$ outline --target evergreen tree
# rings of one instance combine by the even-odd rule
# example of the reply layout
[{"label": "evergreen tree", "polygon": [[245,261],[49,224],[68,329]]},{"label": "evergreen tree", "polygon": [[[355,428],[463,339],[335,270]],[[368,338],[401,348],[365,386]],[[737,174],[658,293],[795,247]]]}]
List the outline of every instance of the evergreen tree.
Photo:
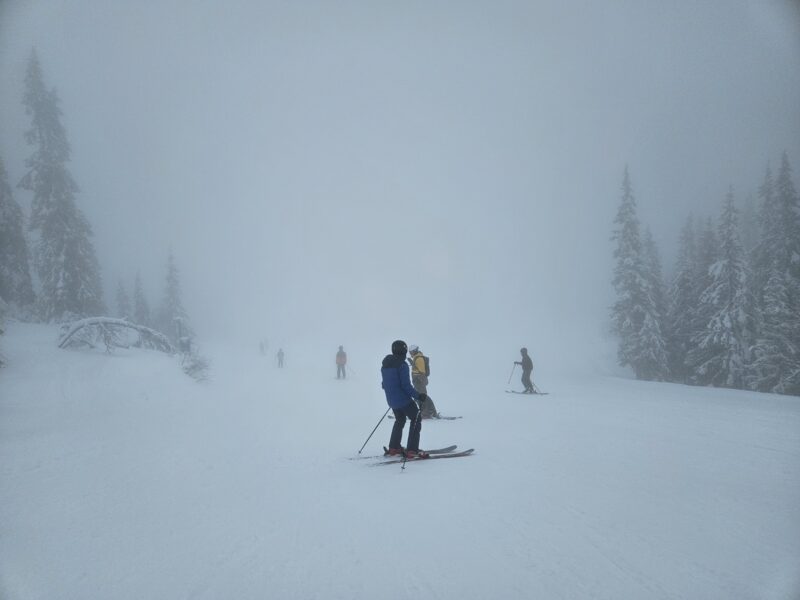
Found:
[{"label": "evergreen tree", "polygon": [[742,246],[745,256],[749,260],[758,244],[759,238],[759,227],[758,212],[756,208],[756,204],[752,196],[749,196],[743,205],[741,213],[741,218],[740,235]]},{"label": "evergreen tree", "polygon": [[3,161],[0,158],[0,297],[8,303],[21,308],[31,306],[35,299],[31,279],[28,254],[28,247],[23,231],[23,213],[13,196]]},{"label": "evergreen tree", "polygon": [[121,280],[118,284],[116,297],[117,301],[117,313],[120,318],[129,319],[133,316],[130,299],[126,289]]},{"label": "evergreen tree", "polygon": [[695,236],[694,219],[689,216],[681,232],[676,270],[670,286],[669,335],[668,352],[670,370],[673,380],[688,384],[690,373],[685,363],[693,331],[693,318],[698,298],[696,281],[697,263],[698,259]]},{"label": "evergreen tree", "polygon": [[19,186],[33,193],[30,228],[40,234],[34,262],[41,283],[40,308],[42,317],[47,321],[78,316],[96,315],[104,312],[99,264],[91,240],[91,226],[74,202],[78,188],[65,165],[69,161],[70,149],[60,118],[59,100],[56,92],[45,88],[38,58],[34,50],[29,61],[25,83],[24,105],[31,118],[31,127],[26,133],[26,141],[36,148],[26,162],[27,171]]},{"label": "evergreen tree", "polygon": [[710,282],[701,295],[700,302],[704,309],[703,314],[710,314],[704,328],[695,333],[688,359],[694,370],[694,378],[697,383],[722,387],[743,388],[745,383],[750,355],[750,350],[755,334],[754,304],[748,286],[748,275],[739,238],[738,217],[731,190],[725,198],[719,229],[720,254],[718,260],[709,268]]},{"label": "evergreen tree", "polygon": [[618,359],[621,366],[630,366],[638,379],[660,378],[666,363],[663,339],[660,329],[660,324],[641,239],[635,201],[626,167],[622,187],[622,200],[615,219],[616,228],[611,239],[616,242],[614,257],[616,261],[613,283],[618,298],[612,308],[612,320],[615,331],[619,337]]},{"label": "evergreen tree", "polygon": [[800,395],[800,215],[797,196],[792,179],[788,156],[784,152],[777,179],[774,184],[769,180],[769,194],[763,194],[761,240],[757,249],[760,310],[762,317],[762,326],[753,353],[755,358],[750,382],[753,387],[760,390]]},{"label": "evergreen tree", "polygon": [[179,273],[171,250],[168,256],[164,297],[159,313],[159,326],[161,331],[175,342],[180,342],[180,338],[190,338],[192,333],[186,311],[183,307]]},{"label": "evergreen tree", "polygon": [[692,299],[693,307],[690,313],[690,333],[687,352],[684,358],[684,363],[689,374],[689,383],[695,384],[702,383],[695,370],[697,365],[693,364],[691,358],[697,350],[697,342],[699,334],[703,332],[713,313],[713,307],[706,303],[701,302],[701,297],[704,292],[712,283],[711,268],[717,261],[720,253],[719,244],[712,220],[708,218],[696,241],[696,256]]},{"label": "evergreen tree", "polygon": [[152,326],[150,309],[141,281],[140,274],[137,272],[134,285],[134,299],[133,316],[136,323],[143,326],[148,327]]},{"label": "evergreen tree", "polygon": [[[788,159],[788,155],[784,152],[775,187],[775,199],[779,222],[781,226],[779,230],[780,241],[776,244],[778,268],[786,273],[786,288],[789,295],[789,302],[800,319],[800,201],[792,179],[792,171]],[[793,323],[791,327],[797,327],[797,323]],[[794,340],[800,344],[800,339]]]},{"label": "evergreen tree", "polygon": [[710,284],[712,280],[712,276],[710,272],[711,267],[718,261],[721,252],[719,240],[715,231],[712,219],[708,218],[698,240],[696,269],[694,278],[695,282],[696,297],[699,298],[702,293]]},{"label": "evergreen tree", "polygon": [[800,350],[794,337],[792,328],[786,325],[797,321],[796,312],[792,308],[784,274],[773,268],[764,289],[759,334],[753,350],[753,361],[748,378],[748,387],[759,391],[800,395]]},{"label": "evergreen tree", "polygon": [[760,204],[758,213],[759,233],[759,239],[751,254],[751,267],[753,271],[753,288],[756,294],[757,301],[761,304],[763,291],[767,283],[767,279],[775,265],[776,257],[781,254],[779,241],[782,237],[781,226],[775,198],[774,182],[771,169],[767,166],[763,183],[759,189],[759,196]]},{"label": "evergreen tree", "polygon": [[793,278],[800,280],[800,201],[792,179],[792,172],[787,153],[784,151],[775,187],[775,199],[780,220],[783,225],[783,241],[785,254],[784,259],[787,263],[787,267]]},{"label": "evergreen tree", "polygon": [[658,315],[662,318],[666,315],[668,301],[664,281],[662,264],[659,251],[649,227],[645,229],[644,244],[645,258],[647,277],[652,291],[652,295]]},{"label": "evergreen tree", "polygon": [[[785,151],[782,156],[782,161],[776,182],[776,199],[781,215],[781,221],[784,225],[785,255],[788,265],[786,269],[787,281],[785,285],[788,295],[788,308],[793,318],[786,323],[793,348],[800,348],[800,200],[792,179],[792,170],[788,159],[788,155]],[[790,357],[793,365],[785,375],[785,381],[781,383],[775,391],[800,395],[800,378],[798,372],[800,356],[796,353]]]},{"label": "evergreen tree", "polygon": [[642,338],[642,347],[647,350],[647,379],[661,381],[669,379],[669,364],[667,352],[667,341],[669,337],[667,322],[667,297],[664,284],[662,265],[658,249],[649,228],[645,230],[644,243],[645,276],[648,284],[649,295],[652,301],[652,309],[645,321],[641,334]]}]

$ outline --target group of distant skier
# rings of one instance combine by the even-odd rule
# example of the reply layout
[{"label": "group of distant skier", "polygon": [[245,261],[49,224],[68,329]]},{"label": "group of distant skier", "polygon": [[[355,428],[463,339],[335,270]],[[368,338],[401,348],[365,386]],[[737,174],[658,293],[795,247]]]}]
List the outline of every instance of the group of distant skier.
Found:
[{"label": "group of distant skier", "polygon": [[[279,349],[275,356],[278,368],[283,368],[285,355],[283,349],[279,347]],[[265,339],[259,342],[259,351],[261,355],[265,355],[269,348],[269,341]]]},{"label": "group of distant skier", "polygon": [[[390,456],[404,455],[407,459],[428,458],[430,454],[419,449],[422,419],[427,415],[434,418],[440,417],[427,393],[428,378],[430,374],[429,360],[415,344],[410,347],[402,340],[395,340],[391,346],[391,353],[383,358],[381,371],[383,388],[387,402],[395,418],[386,454]],[[522,359],[514,363],[522,366],[522,382],[525,389],[524,393],[536,393],[531,377],[533,365],[526,348],[521,348]],[[407,419],[410,423],[406,448],[401,447],[402,435]],[[406,353],[410,353],[410,357],[406,360]]]},{"label": "group of distant skier", "polygon": [[[394,414],[394,423],[385,455],[392,456],[403,456],[407,459],[429,458],[429,453],[419,449],[422,420],[442,418],[427,392],[430,374],[430,360],[417,345],[408,346],[403,340],[395,340],[391,346],[391,353],[384,357],[381,368],[382,384],[387,403]],[[511,377],[517,365],[521,365],[524,391],[515,393],[534,394],[539,393],[531,379],[533,364],[527,350],[524,346],[520,351],[522,360],[514,361]],[[336,378],[344,380],[347,374],[347,354],[340,344],[335,357],[337,371]],[[406,448],[402,447],[401,440],[407,420],[410,424]],[[280,348],[276,356],[279,369],[284,365],[284,351]],[[261,345],[261,353],[265,353],[267,345],[264,341]]]}]

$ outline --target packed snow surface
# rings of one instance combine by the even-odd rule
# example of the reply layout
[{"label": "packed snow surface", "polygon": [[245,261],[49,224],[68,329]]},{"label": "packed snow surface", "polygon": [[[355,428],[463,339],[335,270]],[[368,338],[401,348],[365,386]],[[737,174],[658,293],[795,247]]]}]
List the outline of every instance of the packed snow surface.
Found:
[{"label": "packed snow surface", "polygon": [[[7,366],[0,371],[0,596],[4,599],[421,599],[797,599],[800,595],[800,403],[799,398],[641,382],[611,377],[551,377],[535,371],[535,381],[549,396],[506,395],[508,373],[434,355],[430,391],[441,413],[464,416],[460,420],[423,422],[422,447],[476,448],[472,457],[373,467],[374,459],[352,460],[386,408],[379,382],[380,353],[360,353],[349,348],[351,373],[346,381],[335,380],[336,340],[316,355],[287,350],[287,368],[277,369],[272,356],[259,356],[256,348],[206,347],[212,362],[211,380],[201,385],[183,374],[175,357],[144,350],[58,350],[56,327],[11,323],[1,342]],[[376,455],[387,442],[392,422],[386,419],[362,453]]]}]

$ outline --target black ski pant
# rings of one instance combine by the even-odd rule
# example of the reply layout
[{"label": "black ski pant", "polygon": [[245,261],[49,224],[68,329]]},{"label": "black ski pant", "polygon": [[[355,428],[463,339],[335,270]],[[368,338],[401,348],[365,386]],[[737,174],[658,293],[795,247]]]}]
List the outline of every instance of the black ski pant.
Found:
[{"label": "black ski pant", "polygon": [[343,365],[337,365],[337,379],[342,378],[346,378],[345,366]]},{"label": "black ski pant", "polygon": [[534,388],[531,379],[531,375],[532,371],[523,371],[521,381],[523,385],[526,392],[533,392]]},{"label": "black ski pant", "polygon": [[407,419],[410,420],[410,426],[406,449],[415,451],[419,450],[419,446],[421,427],[421,419],[417,418],[419,414],[419,410],[415,402],[412,399],[407,405],[399,409],[392,409],[395,416],[395,420],[392,431],[389,444],[389,448],[397,449],[401,448],[402,433]]}]

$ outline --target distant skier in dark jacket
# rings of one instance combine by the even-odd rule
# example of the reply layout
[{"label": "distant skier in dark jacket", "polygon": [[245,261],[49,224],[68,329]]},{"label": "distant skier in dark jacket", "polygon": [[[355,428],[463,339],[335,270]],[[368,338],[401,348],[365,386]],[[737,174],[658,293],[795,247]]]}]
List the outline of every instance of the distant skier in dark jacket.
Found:
[{"label": "distant skier in dark jacket", "polygon": [[338,351],[336,355],[337,375],[337,379],[346,379],[346,371],[347,355],[340,344]]},{"label": "distant skier in dark jacket", "polygon": [[533,367],[532,361],[528,354],[528,349],[524,347],[520,350],[522,357],[522,361],[515,361],[515,364],[521,365],[522,369],[522,376],[521,381],[524,387],[524,393],[535,393],[533,384],[531,380],[531,375]]},{"label": "distant skier in dark jacket", "polygon": [[389,454],[394,455],[403,453],[401,442],[403,430],[407,419],[411,421],[405,453],[408,458],[426,458],[429,454],[419,450],[419,444],[421,428],[421,419],[419,419],[419,408],[414,400],[424,403],[427,398],[426,394],[418,392],[411,384],[408,364],[406,362],[407,344],[401,340],[396,340],[391,347],[392,352],[383,359],[381,371],[382,379],[382,386],[388,404],[393,411],[395,418],[389,444]]}]

